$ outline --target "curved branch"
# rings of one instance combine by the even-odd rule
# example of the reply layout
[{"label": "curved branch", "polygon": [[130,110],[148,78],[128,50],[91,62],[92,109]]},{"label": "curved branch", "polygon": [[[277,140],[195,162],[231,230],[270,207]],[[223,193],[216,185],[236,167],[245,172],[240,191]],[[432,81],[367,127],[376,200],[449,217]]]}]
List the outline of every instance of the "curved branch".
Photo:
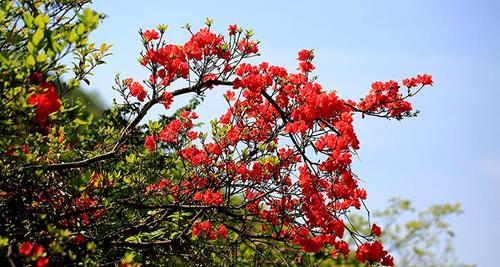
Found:
[{"label": "curved branch", "polygon": [[[58,170],[71,169],[88,166],[101,161],[113,158],[117,155],[121,147],[125,144],[125,140],[131,131],[133,129],[137,126],[151,108],[153,106],[161,101],[161,96],[159,96],[146,103],[139,112],[136,118],[131,122],[127,126],[122,132],[118,140],[111,151],[86,159],[77,161],[51,164],[46,165],[42,164],[38,165],[31,165],[25,166],[20,169],[22,171],[29,169],[35,169]],[[229,81],[210,80],[205,82],[199,83],[193,86],[178,89],[171,92],[174,97],[180,95],[191,93],[202,93],[202,89],[215,85],[233,85],[233,83]]]}]

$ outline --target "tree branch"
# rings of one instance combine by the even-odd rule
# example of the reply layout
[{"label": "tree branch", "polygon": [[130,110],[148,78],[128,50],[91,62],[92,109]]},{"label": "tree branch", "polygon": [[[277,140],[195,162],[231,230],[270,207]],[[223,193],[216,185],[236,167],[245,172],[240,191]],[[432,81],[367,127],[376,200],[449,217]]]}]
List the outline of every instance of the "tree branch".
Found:
[{"label": "tree branch", "polygon": [[[140,122],[151,108],[153,106],[161,101],[161,96],[159,96],[146,103],[142,108],[135,119],[127,125],[127,126],[122,132],[112,151],[110,151],[87,159],[77,161],[61,163],[32,165],[21,167],[20,172],[29,169],[35,169],[58,170],[71,169],[88,166],[101,161],[113,158],[116,156],[120,149],[125,143],[125,139],[129,134]],[[197,93],[202,93],[202,89],[215,85],[232,85],[233,83],[229,81],[210,80],[205,82],[199,83],[193,86],[175,90],[171,92],[174,97],[180,95],[194,92]]]}]

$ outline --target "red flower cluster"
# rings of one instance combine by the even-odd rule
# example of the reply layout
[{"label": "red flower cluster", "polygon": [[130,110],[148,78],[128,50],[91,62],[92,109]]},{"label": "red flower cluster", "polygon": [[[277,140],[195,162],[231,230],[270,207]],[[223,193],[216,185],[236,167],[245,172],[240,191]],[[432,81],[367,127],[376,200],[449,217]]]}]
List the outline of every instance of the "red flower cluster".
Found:
[{"label": "red flower cluster", "polygon": [[380,237],[382,234],[381,228],[378,225],[374,224],[373,224],[371,228],[373,234],[376,236]]},{"label": "red flower cluster", "polygon": [[166,188],[170,188],[172,185],[169,179],[162,179],[156,183],[150,184],[147,186],[146,187],[146,191],[160,191]]},{"label": "red flower cluster", "polygon": [[303,73],[308,73],[315,69],[314,65],[311,62],[314,57],[312,50],[304,50],[306,49],[302,50],[298,53],[299,66],[298,70],[299,70]]},{"label": "red flower cluster", "polygon": [[[167,86],[178,78],[187,78],[189,73],[189,60],[201,61],[205,58],[214,58],[217,60],[221,59],[227,62],[231,60],[231,54],[226,44],[222,35],[217,35],[211,32],[209,28],[203,28],[192,35],[190,39],[183,45],[176,45],[170,44],[162,46],[157,49],[150,45],[140,62],[145,66],[151,64],[156,65],[157,73],[151,76],[151,81],[155,84],[159,78],[162,85]],[[239,50],[245,54],[258,53],[257,43],[242,38],[238,45]],[[147,41],[155,40],[159,38],[157,32],[153,30],[147,30],[142,34],[143,38]],[[232,25],[229,28],[230,35],[235,34],[238,30],[237,25]],[[230,66],[226,62],[225,69]]]},{"label": "red flower cluster", "polygon": [[217,229],[217,233],[213,230],[213,226],[211,222],[207,220],[207,221],[196,222],[193,227],[192,230],[192,236],[199,236],[200,234],[204,234],[206,238],[210,240],[214,240],[218,238],[218,237],[222,238],[226,238],[227,236],[227,228],[222,224],[219,225]]},{"label": "red flower cluster", "polygon": [[159,136],[159,140],[163,142],[172,143],[177,143],[178,141],[179,135],[184,125],[179,119],[175,119],[169,123],[160,131]]},{"label": "red flower cluster", "polygon": [[[156,45],[149,42],[160,39],[161,36],[154,30],[146,30],[141,35],[145,42],[145,52],[140,60],[141,65],[148,66],[148,69],[153,70],[149,80],[156,88],[160,88],[158,93],[163,93],[163,97],[160,102],[168,109],[172,101],[173,96],[164,89],[179,78],[188,79],[191,69],[193,72],[189,78],[190,80],[194,76],[199,76],[200,81],[208,82],[216,80],[224,75],[228,75],[235,67],[231,65],[237,64],[239,58],[243,58],[258,53],[258,43],[250,39],[248,35],[243,38],[235,34],[242,31],[235,25],[230,25],[228,29],[230,37],[229,41],[224,40],[224,36],[211,32],[210,28],[204,28],[193,34],[189,40],[182,45],[177,45],[171,44],[163,45],[162,40],[157,41]],[[131,79],[126,79],[125,84],[130,90],[130,94],[142,102],[148,94],[140,83],[136,83]],[[199,67],[201,64],[212,65],[209,70]],[[224,68],[215,67],[220,65]]]},{"label": "red flower cluster", "polygon": [[97,204],[98,206],[98,201],[86,195],[82,195],[75,200],[75,205],[78,210],[85,211],[87,211],[85,212],[78,213],[80,218],[81,223],[84,225],[90,224],[92,219],[96,219],[102,217],[105,213],[105,209],[103,208],[96,208]]},{"label": "red flower cluster", "polygon": [[198,61],[202,60],[203,56],[207,57],[214,55],[220,58],[229,58],[228,50],[221,47],[224,38],[220,35],[213,34],[208,28],[204,28],[192,36],[190,40],[183,45],[183,50],[188,59],[194,59]]},{"label": "red flower cluster", "polygon": [[417,77],[416,77],[405,79],[402,80],[403,85],[409,88],[420,86],[431,85],[433,84],[432,77],[433,76],[426,74],[422,74],[424,75],[417,75]]},{"label": "red flower cluster", "polygon": [[157,147],[156,146],[156,140],[155,136],[151,135],[147,136],[146,135],[145,140],[144,147],[150,151],[151,152],[152,152],[156,151]]},{"label": "red flower cluster", "polygon": [[259,51],[257,42],[246,40],[248,39],[243,39],[238,43],[237,47],[239,51],[245,54],[257,54],[258,52]]},{"label": "red flower cluster", "polygon": [[185,160],[193,166],[206,165],[211,164],[212,160],[210,159],[205,151],[200,149],[195,146],[191,146],[183,149],[179,151],[179,155]]},{"label": "red flower cluster", "polygon": [[49,114],[58,111],[61,105],[61,101],[58,95],[54,86],[47,82],[40,84],[39,89],[40,91],[34,93],[28,97],[27,103],[35,107],[36,115],[36,119],[38,123],[41,127],[44,127],[48,119]]},{"label": "red flower cluster", "polygon": [[[181,119],[177,119],[173,120],[166,125],[157,135],[149,135],[145,137],[144,146],[147,149],[152,152],[156,151],[157,147],[157,142],[158,140],[165,143],[178,143],[180,134],[186,134],[187,137],[193,140],[197,138],[197,133],[189,130],[194,126],[192,120],[199,116],[194,112],[185,111],[181,113]],[[169,105],[168,103],[172,98],[172,93],[165,92],[162,98],[164,101],[164,105]]]},{"label": "red flower cluster", "polygon": [[135,97],[140,101],[144,101],[145,97],[146,97],[147,93],[143,86],[138,82],[133,80],[132,78],[129,78],[124,80],[124,85],[127,86],[130,91],[130,94]]},{"label": "red flower cluster", "polygon": [[218,236],[222,238],[226,238],[227,236],[227,228],[222,224],[220,224],[217,229]]},{"label": "red flower cluster", "polygon": [[223,198],[222,194],[218,191],[207,190],[203,192],[199,191],[194,194],[193,199],[193,200],[202,202],[203,204],[208,205],[219,205],[223,204]]},{"label": "red flower cluster", "polygon": [[400,119],[404,113],[412,110],[411,103],[405,100],[402,95],[399,91],[399,86],[397,82],[392,80],[387,82],[375,82],[372,84],[370,93],[360,102],[357,104],[358,108],[364,112],[370,113],[374,113],[378,114],[384,112],[388,112],[390,116],[396,118]]},{"label": "red flower cluster", "polygon": [[198,236],[202,233],[206,234],[209,239],[216,239],[216,237],[215,233],[212,229],[212,224],[211,222],[207,220],[208,221],[196,222],[192,230],[192,235],[194,236]]},{"label": "red flower cluster", "polygon": [[[184,161],[189,178],[184,181],[174,182],[165,185],[176,201],[184,201],[216,206],[227,205],[221,192],[230,192],[227,186],[234,185],[241,187],[238,194],[243,194],[241,207],[251,216],[262,224],[263,231],[280,240],[298,245],[306,252],[318,252],[326,248],[334,258],[340,253],[347,257],[350,248],[344,240],[345,226],[341,216],[351,209],[360,209],[367,196],[366,191],[358,186],[357,178],[351,168],[352,157],[360,147],[354,127],[353,117],[356,112],[366,115],[400,119],[411,114],[412,106],[406,99],[414,95],[409,88],[406,95],[400,92],[399,84],[394,81],[373,83],[369,94],[358,103],[340,98],[336,92],[326,91],[320,84],[309,79],[309,74],[315,68],[312,62],[314,55],[313,50],[301,50],[298,54],[299,68],[297,73],[288,73],[283,67],[273,66],[265,62],[254,66],[234,59],[234,55],[244,58],[259,51],[257,42],[250,40],[248,36],[241,38],[241,31],[235,24],[228,27],[229,45],[221,35],[216,35],[207,28],[193,34],[184,45],[166,45],[155,50],[149,46],[142,64],[157,64],[158,73],[153,75],[151,82],[155,84],[159,78],[165,87],[176,79],[197,76],[196,86],[204,86],[200,91],[221,83],[226,84],[231,75],[235,76],[232,82],[233,88],[224,94],[230,106],[220,118],[212,123],[212,140],[192,130],[195,113],[183,112],[179,119],[172,120],[158,133],[147,136],[144,145],[149,151],[156,151],[158,141],[176,145],[167,147],[177,153]],[[358,249],[355,255],[359,261],[393,266],[393,260],[379,242],[371,242],[372,238],[368,238]],[[196,222],[192,228],[192,236],[204,235],[208,239],[227,236],[227,229],[222,224],[215,230],[210,220]],[[432,76],[420,75],[415,78],[405,79],[402,83],[408,87],[432,85]],[[163,94],[160,102],[168,109],[174,96],[163,88],[158,92]],[[382,235],[380,227],[374,224],[372,228],[372,237]],[[150,184],[147,189],[154,192],[160,185]],[[308,157],[314,153],[318,156],[313,160]],[[281,141],[286,138],[290,139],[286,145]],[[299,178],[292,182],[294,176]]]},{"label": "red flower cluster", "polygon": [[159,35],[158,32],[153,29],[151,30],[146,30],[146,31],[142,33],[142,37],[148,42],[159,39]]},{"label": "red flower cluster", "polygon": [[29,241],[26,241],[20,245],[18,249],[19,254],[26,257],[32,256],[36,261],[35,267],[45,267],[49,265],[49,260],[47,257],[43,257],[44,251],[44,247],[38,244],[34,244]]},{"label": "red flower cluster", "polygon": [[361,262],[367,262],[371,264],[375,263],[379,263],[385,266],[394,266],[394,261],[393,257],[389,255],[387,251],[385,250],[380,242],[377,241],[372,243],[365,243],[358,247],[356,254],[356,259]]},{"label": "red flower cluster", "polygon": [[146,65],[151,62],[151,63],[160,65],[160,68],[158,70],[157,77],[153,76],[151,78],[155,84],[158,77],[161,81],[161,85],[167,86],[176,79],[180,77],[187,78],[189,71],[189,67],[187,63],[187,59],[183,51],[182,47],[175,45],[168,45],[161,47],[157,50],[150,48],[147,52],[145,56],[141,61],[141,64]]}]

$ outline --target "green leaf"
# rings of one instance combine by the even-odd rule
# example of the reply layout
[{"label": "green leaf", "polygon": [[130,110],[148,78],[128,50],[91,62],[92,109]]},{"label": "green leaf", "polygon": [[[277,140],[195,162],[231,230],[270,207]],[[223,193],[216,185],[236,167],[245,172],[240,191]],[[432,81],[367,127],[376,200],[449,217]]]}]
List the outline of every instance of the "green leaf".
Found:
[{"label": "green leaf", "polygon": [[78,39],[78,35],[76,31],[76,29],[72,29],[74,30],[70,31],[68,38],[68,41],[71,43],[77,42],[75,41]]},{"label": "green leaf", "polygon": [[39,55],[38,53],[38,57],[37,55],[36,61],[42,63],[46,61],[46,55],[44,53],[40,53]]},{"label": "green leaf", "polygon": [[125,158],[127,163],[131,164],[135,163],[136,159],[136,155],[134,154],[129,154],[131,155],[127,155]]},{"label": "green leaf", "polygon": [[2,248],[6,246],[7,245],[8,245],[9,238],[7,237],[0,236],[0,248]]},{"label": "green leaf", "polygon": [[135,257],[135,253],[133,252],[126,252],[124,258],[122,259],[122,263],[132,263]]},{"label": "green leaf", "polygon": [[76,191],[80,192],[84,190],[85,190],[86,180],[81,176],[75,176],[71,181],[71,183],[73,187]]},{"label": "green leaf", "polygon": [[40,28],[45,28],[45,26],[49,20],[49,18],[48,16],[43,14],[39,14],[34,20],[34,24]]},{"label": "green leaf", "polygon": [[25,12],[23,15],[23,20],[27,27],[29,28],[33,27],[33,23],[34,19],[32,15],[28,12]]},{"label": "green leaf", "polygon": [[35,46],[32,42],[28,42],[27,47],[28,51],[30,54],[34,54],[35,50]]},{"label": "green leaf", "polygon": [[86,8],[83,13],[80,17],[81,22],[86,26],[90,28],[95,28],[97,25],[99,21],[99,14],[95,12],[89,8]]},{"label": "green leaf", "polygon": [[44,32],[43,28],[38,28],[36,32],[34,34],[32,38],[32,43],[36,46],[38,45],[43,38],[44,36]]},{"label": "green leaf", "polygon": [[73,121],[79,125],[87,125],[88,123],[89,122],[79,119],[81,118],[77,118]]},{"label": "green leaf", "polygon": [[32,66],[36,65],[36,62],[34,56],[30,55],[26,58],[26,63],[28,66]]},{"label": "green leaf", "polygon": [[206,18],[205,22],[205,26],[206,25],[209,27],[213,24],[214,20],[215,19]]},{"label": "green leaf", "polygon": [[158,25],[157,29],[162,33],[166,31],[168,29],[168,25],[163,24],[159,24],[161,25]]},{"label": "green leaf", "polygon": [[79,26],[78,24],[77,30],[77,34],[79,35],[83,35],[87,30],[86,26],[82,24],[80,24]]}]

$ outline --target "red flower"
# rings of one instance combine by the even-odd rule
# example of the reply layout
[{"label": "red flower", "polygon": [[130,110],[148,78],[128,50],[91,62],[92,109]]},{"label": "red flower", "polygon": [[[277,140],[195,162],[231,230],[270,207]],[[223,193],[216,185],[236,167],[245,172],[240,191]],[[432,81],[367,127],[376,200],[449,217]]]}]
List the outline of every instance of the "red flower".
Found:
[{"label": "red flower", "polygon": [[228,101],[233,101],[235,98],[235,93],[233,91],[227,90],[225,94],[224,93],[224,98]]},{"label": "red flower", "polygon": [[202,201],[203,199],[203,192],[198,191],[198,192],[195,193],[193,197],[193,200],[198,201]]},{"label": "red flower", "polygon": [[159,136],[159,140],[163,142],[167,142],[176,143],[178,142],[178,136],[181,130],[182,126],[182,122],[178,119],[172,121],[168,124],[160,131]]},{"label": "red flower", "polygon": [[39,258],[36,263],[36,267],[44,267],[49,266],[49,259],[45,257],[41,257],[43,258]]},{"label": "red flower", "polygon": [[227,236],[227,228],[222,224],[220,224],[217,230],[218,235],[219,237],[226,238]]},{"label": "red flower", "polygon": [[214,236],[215,233],[212,230],[212,224],[208,219],[207,221],[197,222],[194,225],[192,229],[192,236],[197,236],[203,233],[209,237],[209,239]]},{"label": "red flower", "polygon": [[[203,76],[202,80],[205,82],[209,81],[213,81],[217,80],[217,75],[216,75],[212,73],[208,73],[210,74],[205,74],[207,75]],[[211,87],[213,87],[212,85]]]},{"label": "red flower", "polygon": [[298,68],[301,72],[306,73],[310,72],[315,69],[314,65],[310,62],[306,61],[301,61],[299,64],[299,68]]},{"label": "red flower", "polygon": [[377,241],[373,243],[364,243],[357,249],[356,254],[356,259],[361,262],[366,262],[373,263],[378,262],[386,266],[393,266],[394,264],[393,259],[383,247],[380,242]]},{"label": "red flower", "polygon": [[299,51],[298,55],[298,59],[299,61],[303,61],[312,60],[314,57],[313,51],[304,49],[304,50]]},{"label": "red flower", "polygon": [[381,229],[378,225],[374,224],[373,224],[371,228],[373,234],[374,234],[379,237],[383,234],[382,233]]},{"label": "red flower", "polygon": [[152,135],[148,135],[150,136],[146,136],[145,139],[144,147],[148,149],[151,153],[152,152],[156,151],[156,138]]},{"label": "red flower", "polygon": [[142,37],[148,42],[152,40],[160,39],[159,38],[159,34],[153,29],[151,30],[146,30],[146,31],[142,33]]},{"label": "red flower", "polygon": [[35,257],[38,257],[42,255],[44,253],[44,249],[43,246],[36,244],[35,244],[33,248],[33,253],[31,254]]},{"label": "red flower", "polygon": [[155,191],[158,190],[158,186],[155,184],[150,184],[145,187],[147,188],[145,188],[147,192],[151,191]]},{"label": "red flower", "polygon": [[410,78],[406,79],[403,79],[402,84],[403,82],[403,85],[409,88],[416,87],[418,85],[419,81],[415,78]]},{"label": "red flower", "polygon": [[228,29],[229,35],[235,35],[237,33],[238,29],[237,25],[232,24],[234,25],[229,25]]},{"label": "red flower", "polygon": [[213,230],[212,230],[208,233],[207,238],[210,240],[216,240],[217,238],[217,236]]},{"label": "red flower", "polygon": [[132,82],[129,87],[129,88],[131,95],[137,97],[138,100],[142,102],[146,96],[147,94],[142,85],[138,82]]},{"label": "red flower", "polygon": [[184,48],[181,46],[169,44],[159,48],[158,50],[151,48],[147,51],[145,55],[141,60],[141,64],[145,65],[150,62],[154,62],[159,64],[162,68],[158,69],[158,77],[153,77],[153,81],[156,82],[156,79],[160,78],[162,86],[167,86],[176,79],[180,77],[187,78],[189,73],[189,67],[187,63],[186,55],[183,51]]},{"label": "red flower", "polygon": [[210,158],[209,158],[205,152],[205,151],[199,149],[195,147],[187,147],[178,152],[179,155],[184,159],[188,161],[191,165],[196,166],[213,163],[212,162]]},{"label": "red flower", "polygon": [[189,41],[184,44],[183,50],[189,60],[190,59],[201,60],[205,56],[216,55],[223,58],[228,56],[229,54],[221,49],[221,45],[223,42],[223,37],[215,34],[211,32],[208,28],[204,28],[198,32],[193,35]]},{"label": "red flower", "polygon": [[426,74],[422,74],[424,75],[419,75],[417,76],[417,80],[423,85],[431,85],[433,84],[432,77],[433,76]]},{"label": "red flower", "polygon": [[189,139],[192,140],[196,140],[194,139],[198,138],[198,133],[193,131],[188,131],[186,134]]},{"label": "red flower", "polygon": [[335,242],[335,248],[345,256],[343,257],[348,257],[349,253],[349,248],[348,244],[344,241],[337,241],[339,242]]},{"label": "red flower", "polygon": [[72,241],[75,245],[79,245],[83,243],[84,241],[85,243],[85,237],[81,234],[77,234],[77,235],[73,237]]},{"label": "red flower", "polygon": [[40,85],[42,92],[40,93],[35,93],[29,96],[28,101],[27,99],[28,104],[33,105],[36,110],[36,119],[41,127],[45,126],[47,120],[49,115],[54,112],[58,111],[61,105],[61,101],[57,94],[56,89],[49,83],[44,83]]},{"label": "red flower", "polygon": [[221,155],[222,153],[222,151],[219,145],[215,143],[207,143],[209,144],[205,144],[205,149],[210,153],[216,155]]},{"label": "red flower", "polygon": [[223,202],[223,197],[221,193],[217,191],[216,192],[209,190],[202,192],[199,191],[194,194],[193,199],[193,200],[203,202],[203,204],[208,205],[221,205]]},{"label": "red flower", "polygon": [[24,143],[21,147],[21,151],[25,154],[29,154],[29,149],[27,145],[25,144]]},{"label": "red flower", "polygon": [[417,77],[416,78],[412,78],[404,79],[403,81],[403,85],[409,88],[415,87],[419,85],[419,84],[422,86],[429,85],[433,85],[432,76],[427,74],[422,74],[424,75],[417,75]]},{"label": "red flower", "polygon": [[162,99],[161,103],[164,105],[165,109],[169,109],[171,104],[173,103],[173,97],[174,97],[172,93],[165,91],[164,91],[162,95]]},{"label": "red flower", "polygon": [[[370,92],[362,101],[358,103],[358,108],[366,112],[374,112],[374,113],[386,111],[389,116],[399,119],[401,119],[404,113],[412,110],[411,103],[404,99],[399,91],[399,84],[395,81],[390,81],[386,82],[382,82],[378,81],[373,83]],[[413,86],[413,81],[407,80],[405,83]]]},{"label": "red flower", "polygon": [[239,41],[237,46],[238,50],[239,50],[245,54],[257,54],[258,52],[258,47],[256,42],[250,41],[245,40],[247,39],[243,39]]},{"label": "red flower", "polygon": [[25,256],[29,256],[33,248],[33,244],[29,241],[25,241],[24,243],[19,246],[18,251],[21,255]]}]

